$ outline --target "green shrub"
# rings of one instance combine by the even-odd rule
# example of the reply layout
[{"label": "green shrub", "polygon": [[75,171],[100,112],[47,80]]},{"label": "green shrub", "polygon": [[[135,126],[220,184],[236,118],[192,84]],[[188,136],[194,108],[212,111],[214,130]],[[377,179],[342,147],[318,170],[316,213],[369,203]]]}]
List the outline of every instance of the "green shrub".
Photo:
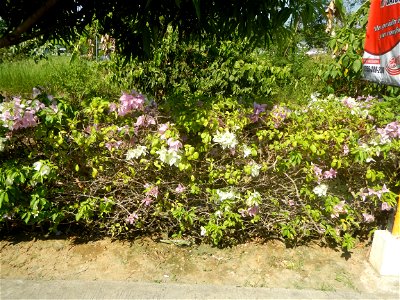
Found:
[{"label": "green shrub", "polygon": [[263,105],[254,103],[253,107],[223,96],[215,97],[209,109],[183,113],[178,117],[162,114],[163,108],[137,92],[123,94],[118,104],[97,96],[72,106],[67,101],[42,94],[36,99],[7,99],[1,105],[2,128],[1,141],[0,204],[1,224],[33,224],[56,230],[63,224],[80,224],[95,232],[114,235],[167,233],[173,237],[181,237],[223,245],[231,244],[255,237],[284,239],[290,243],[300,243],[318,238],[350,250],[357,238],[363,238],[380,226],[385,226],[389,211],[395,206],[399,183],[398,167],[400,144],[398,115],[391,120],[392,108],[383,106],[379,100],[371,97],[357,99],[313,96],[307,105]]}]

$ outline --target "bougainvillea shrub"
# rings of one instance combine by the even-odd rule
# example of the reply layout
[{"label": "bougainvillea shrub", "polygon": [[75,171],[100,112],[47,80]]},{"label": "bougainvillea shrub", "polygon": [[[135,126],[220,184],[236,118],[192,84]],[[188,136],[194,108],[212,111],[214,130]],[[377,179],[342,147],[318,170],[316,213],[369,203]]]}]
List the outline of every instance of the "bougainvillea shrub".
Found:
[{"label": "bougainvillea shrub", "polygon": [[252,238],[279,238],[295,244],[315,239],[350,249],[359,238],[365,238],[375,229],[386,226],[390,214],[394,208],[399,191],[400,117],[392,112],[390,101],[368,96],[359,98],[312,95],[305,105],[253,103],[249,105],[236,99],[217,96],[206,103],[200,101],[193,106],[180,105],[179,113],[167,114],[169,110],[136,91],[126,91],[117,99],[92,98],[73,107],[67,99],[54,97],[36,90],[30,99],[18,97],[4,99],[0,106],[0,210],[2,227],[32,225],[55,231],[64,229],[67,224],[79,224],[93,232],[123,237],[139,234],[166,234],[170,236],[224,245],[240,242]]}]

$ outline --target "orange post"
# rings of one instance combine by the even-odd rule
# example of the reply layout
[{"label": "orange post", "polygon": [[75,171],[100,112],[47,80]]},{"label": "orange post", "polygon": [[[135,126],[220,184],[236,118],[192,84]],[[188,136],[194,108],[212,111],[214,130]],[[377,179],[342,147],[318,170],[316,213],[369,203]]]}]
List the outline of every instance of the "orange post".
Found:
[{"label": "orange post", "polygon": [[399,195],[397,209],[396,215],[395,216],[394,223],[392,231],[392,235],[396,237],[400,237],[400,193]]}]

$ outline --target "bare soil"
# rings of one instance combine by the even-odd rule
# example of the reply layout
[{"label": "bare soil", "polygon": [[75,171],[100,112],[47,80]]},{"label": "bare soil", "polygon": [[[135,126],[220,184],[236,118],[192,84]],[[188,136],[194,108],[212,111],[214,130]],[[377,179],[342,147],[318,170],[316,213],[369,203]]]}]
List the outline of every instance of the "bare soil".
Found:
[{"label": "bare soil", "polygon": [[310,289],[329,291],[353,291],[371,293],[395,293],[400,290],[399,278],[381,277],[374,271],[368,262],[368,256],[370,247],[360,244],[348,255],[330,248],[320,247],[314,244],[288,249],[283,243],[275,241],[264,243],[248,243],[224,249],[220,249],[207,245],[196,245],[188,247],[154,241],[148,238],[139,239],[132,242],[104,239],[93,241],[80,242],[73,238],[53,239],[22,239],[14,238],[0,240],[1,264],[1,278],[5,279],[116,280],[125,280],[145,282],[161,282],[214,284],[257,287]]}]

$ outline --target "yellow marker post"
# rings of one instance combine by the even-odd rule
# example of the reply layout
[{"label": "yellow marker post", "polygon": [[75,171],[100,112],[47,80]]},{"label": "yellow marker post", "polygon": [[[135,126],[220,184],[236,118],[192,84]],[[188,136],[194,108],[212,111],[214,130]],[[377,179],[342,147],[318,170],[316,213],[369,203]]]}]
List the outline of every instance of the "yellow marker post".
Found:
[{"label": "yellow marker post", "polygon": [[396,237],[399,237],[400,235],[400,193],[399,195],[397,209],[396,215],[395,216],[394,223],[392,231],[392,235]]}]

